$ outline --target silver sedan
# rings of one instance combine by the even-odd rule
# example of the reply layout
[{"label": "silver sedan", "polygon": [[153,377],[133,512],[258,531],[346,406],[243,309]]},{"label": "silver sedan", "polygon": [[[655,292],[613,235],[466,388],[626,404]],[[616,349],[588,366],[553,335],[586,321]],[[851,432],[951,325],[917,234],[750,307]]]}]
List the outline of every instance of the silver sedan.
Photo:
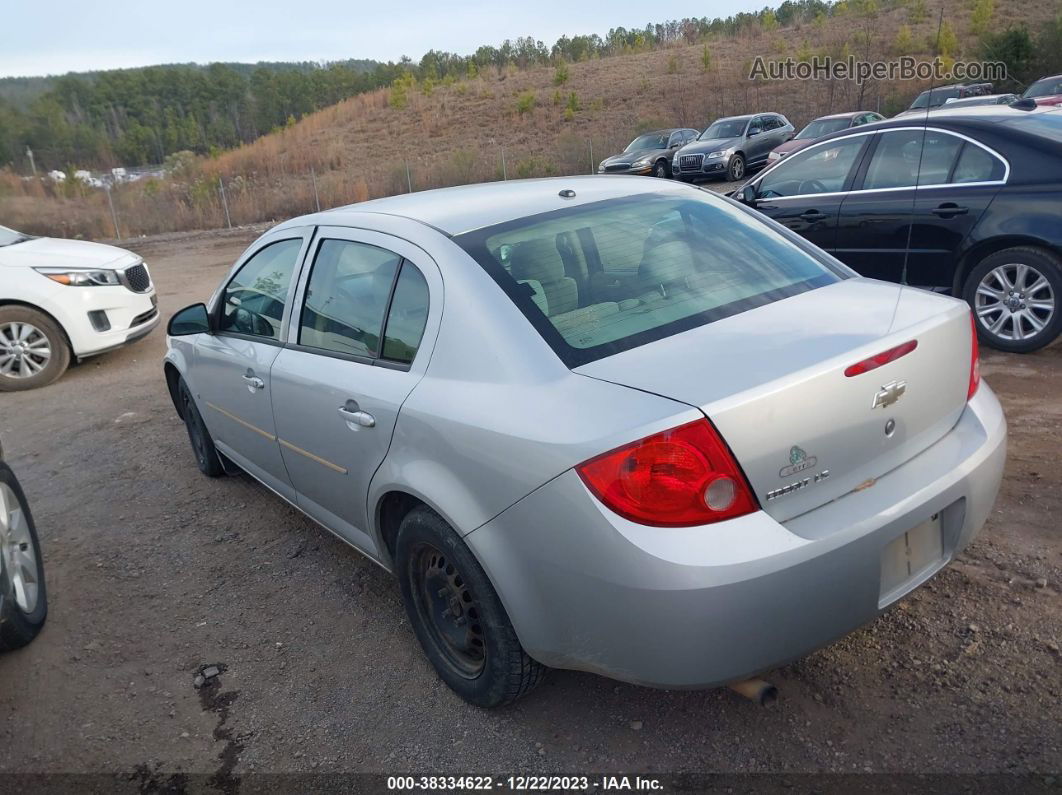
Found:
[{"label": "silver sedan", "polygon": [[904,286],[865,279],[783,227],[726,198],[685,185],[625,177],[578,177],[469,186],[372,201],[283,222],[251,245],[209,300],[180,311],[170,321],[165,377],[201,470],[210,477],[243,470],[397,576],[414,633],[441,677],[463,698],[486,707],[509,702],[534,687],[548,667],[585,670],[632,682],[670,688],[703,687],[733,682],[807,653],[866,623],[949,563],[981,529],[996,497],[1005,460],[1006,422],[993,392],[981,381],[969,309],[962,301]]}]

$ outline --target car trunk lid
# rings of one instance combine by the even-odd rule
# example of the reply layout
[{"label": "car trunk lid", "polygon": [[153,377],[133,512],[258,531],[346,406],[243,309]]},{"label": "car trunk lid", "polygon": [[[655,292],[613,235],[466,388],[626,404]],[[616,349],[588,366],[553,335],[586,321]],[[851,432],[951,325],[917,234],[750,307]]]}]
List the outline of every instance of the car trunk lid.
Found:
[{"label": "car trunk lid", "polygon": [[[581,366],[578,373],[675,399],[701,408],[719,430],[740,463],[763,510],[781,522],[863,487],[936,442],[956,423],[965,405],[969,379],[971,338],[968,311],[961,302],[907,287],[857,277],[794,296]],[[846,377],[845,370],[860,361],[912,340],[918,345],[902,357],[862,374]]]}]

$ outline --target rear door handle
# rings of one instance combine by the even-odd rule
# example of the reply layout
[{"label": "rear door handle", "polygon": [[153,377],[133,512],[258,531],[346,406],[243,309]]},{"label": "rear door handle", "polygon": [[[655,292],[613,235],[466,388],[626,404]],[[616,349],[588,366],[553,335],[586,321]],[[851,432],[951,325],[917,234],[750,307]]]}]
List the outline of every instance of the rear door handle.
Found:
[{"label": "rear door handle", "polygon": [[338,412],[344,419],[352,430],[356,430],[355,425],[360,427],[371,428],[375,426],[375,418],[370,414],[361,410],[357,402],[352,399],[348,399],[344,405],[338,408]]},{"label": "rear door handle", "polygon": [[242,377],[246,384],[248,389],[252,394],[256,391],[264,388],[265,384],[261,378],[254,376],[252,371],[248,370],[247,374],[243,375]]},{"label": "rear door handle", "polygon": [[930,211],[936,215],[943,218],[948,218],[959,215],[963,215],[968,213],[968,208],[960,206],[954,203],[944,203]]},{"label": "rear door handle", "polygon": [[818,221],[827,219],[829,216],[826,214],[816,210],[808,210],[800,214],[801,218],[808,221]]}]

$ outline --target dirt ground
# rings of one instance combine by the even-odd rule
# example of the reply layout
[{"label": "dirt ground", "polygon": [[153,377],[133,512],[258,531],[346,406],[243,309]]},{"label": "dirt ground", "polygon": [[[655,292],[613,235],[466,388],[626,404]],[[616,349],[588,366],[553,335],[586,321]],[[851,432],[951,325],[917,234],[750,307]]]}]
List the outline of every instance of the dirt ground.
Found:
[{"label": "dirt ground", "polygon": [[[34,645],[0,658],[0,773],[116,773],[143,791],[182,786],[185,775],[203,774],[204,786],[233,791],[238,776],[256,772],[496,773],[643,772],[1047,773],[1062,770],[1062,682],[1059,645],[1062,640],[1062,343],[1027,357],[984,352],[983,377],[1002,398],[1010,425],[1009,461],[996,511],[976,543],[935,579],[868,627],[769,676],[781,693],[775,707],[762,709],[726,690],[669,692],[639,688],[580,673],[554,671],[542,687],[511,707],[487,712],[460,702],[432,672],[405,621],[396,584],[388,575],[248,478],[206,479],[195,467],[184,428],[171,407],[160,369],[165,342],[162,327],[137,345],[85,362],[48,389],[0,396],[0,438],[32,504],[43,544],[50,601],[49,622]],[[158,287],[163,316],[210,293],[254,232],[168,235],[124,244],[146,256]],[[195,690],[192,678],[207,663],[223,669],[213,686]]]}]

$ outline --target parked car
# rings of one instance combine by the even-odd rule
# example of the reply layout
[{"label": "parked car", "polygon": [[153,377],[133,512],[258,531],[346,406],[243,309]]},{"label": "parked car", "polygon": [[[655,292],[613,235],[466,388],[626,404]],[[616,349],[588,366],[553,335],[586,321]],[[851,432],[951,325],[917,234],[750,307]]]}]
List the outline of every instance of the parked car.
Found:
[{"label": "parked car", "polygon": [[695,140],[685,145],[674,154],[671,171],[681,180],[690,182],[706,178],[719,178],[731,181],[741,180],[748,170],[764,165],[771,150],[791,138],[795,132],[793,125],[780,113],[762,113],[750,115],[723,118],[714,122]]},{"label": "parked car", "polygon": [[699,130],[685,128],[677,128],[652,131],[638,136],[619,154],[608,157],[599,164],[598,173],[651,175],[660,178],[671,177],[671,159],[676,149],[697,137]]},{"label": "parked car", "polygon": [[1056,75],[1042,78],[1033,83],[1023,92],[1022,97],[1032,99],[1039,105],[1052,106],[1062,105],[1062,75]]},{"label": "parked car", "polygon": [[12,650],[26,645],[36,637],[45,623],[47,612],[47,598],[40,545],[31,512],[23,491],[15,475],[3,457],[3,449],[0,445],[0,651]]},{"label": "parked car", "polygon": [[999,402],[979,377],[970,309],[953,298],[860,277],[802,238],[728,198],[675,182],[589,176],[473,185],[377,200],[283,222],[251,245],[206,304],[187,306],[170,320],[164,377],[205,475],[241,468],[397,576],[411,627],[442,679],[466,700],[489,707],[528,692],[552,665],[668,688],[724,684],[810,652],[865,623],[941,569],[972,540],[991,511],[1004,466],[1006,426]]},{"label": "parked car", "polygon": [[914,113],[923,113],[927,111],[944,105],[948,99],[958,99],[977,96],[989,95],[992,91],[992,84],[987,82],[972,84],[956,84],[945,86],[940,86],[921,92],[907,109],[898,114],[894,118]]},{"label": "parked car", "polygon": [[804,127],[796,136],[776,147],[768,154],[768,162],[773,162],[805,147],[814,141],[830,133],[883,120],[883,116],[875,112],[865,111],[856,111],[829,115],[817,118]]},{"label": "parked car", "polygon": [[1002,94],[992,94],[962,98],[950,98],[946,100],[943,107],[946,109],[951,109],[957,107],[962,107],[988,105],[1008,105],[1020,99],[1018,95],[1011,93],[1004,93]]},{"label": "parked car", "polygon": [[159,322],[156,294],[147,268],[140,256],[119,248],[85,241],[35,237],[0,226],[0,392],[35,388],[52,383],[64,373],[72,358],[78,360],[117,348],[147,335]]},{"label": "parked car", "polygon": [[936,110],[924,125],[908,117],[877,124],[873,129],[838,132],[780,162],[749,182],[740,193],[742,200],[831,253],[864,276],[907,283],[963,297],[974,308],[982,340],[1003,351],[1032,352],[1052,342],[1062,329],[1062,226],[1058,222],[1058,197],[1062,187],[1062,112],[1052,109],[1019,110],[1004,105]]}]

